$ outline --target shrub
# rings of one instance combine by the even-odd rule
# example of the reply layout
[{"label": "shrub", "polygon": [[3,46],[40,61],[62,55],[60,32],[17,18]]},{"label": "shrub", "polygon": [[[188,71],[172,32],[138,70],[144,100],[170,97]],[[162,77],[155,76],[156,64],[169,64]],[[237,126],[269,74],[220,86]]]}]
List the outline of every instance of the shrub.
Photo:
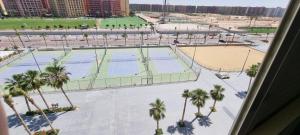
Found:
[{"label": "shrub", "polygon": [[[72,111],[76,109],[76,107],[61,107],[59,108],[45,109],[42,111],[46,114],[55,113],[61,112],[65,112]],[[27,111],[25,115],[28,116],[41,115],[41,111],[40,113],[37,109],[36,111]]]},{"label": "shrub", "polygon": [[59,131],[59,129],[54,129],[56,130],[56,134],[52,129],[50,130],[44,131],[46,130],[35,132],[34,135],[58,135]]},{"label": "shrub", "polygon": [[156,130],[155,135],[163,135],[163,130],[160,128]]}]

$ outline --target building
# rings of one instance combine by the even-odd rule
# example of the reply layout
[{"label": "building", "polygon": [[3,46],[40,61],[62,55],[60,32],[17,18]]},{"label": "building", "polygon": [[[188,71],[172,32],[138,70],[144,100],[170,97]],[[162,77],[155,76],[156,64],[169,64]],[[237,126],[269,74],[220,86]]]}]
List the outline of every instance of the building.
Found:
[{"label": "building", "polygon": [[8,15],[13,16],[29,16],[27,17],[34,16],[42,16],[42,15],[47,13],[48,11],[46,7],[45,9],[43,2],[45,1],[43,0],[3,0],[4,8],[8,14]]},{"label": "building", "polygon": [[85,0],[85,8],[87,11],[89,16],[101,17],[118,16],[128,16],[130,11],[129,8],[129,0]]},{"label": "building", "polygon": [[84,1],[82,0],[48,0],[49,4],[49,5],[51,8],[51,12],[54,16],[63,17],[76,17],[83,16],[87,15],[87,14],[86,10],[84,6]]},{"label": "building", "polygon": [[[284,14],[286,9],[284,8],[276,7],[278,8],[255,7],[247,7],[231,6],[233,7],[227,6],[197,6],[189,5],[191,6],[181,5],[167,5],[166,8],[167,12],[191,13],[206,13],[219,14],[228,15],[249,16],[257,16],[278,17],[282,17]],[[136,11],[143,11],[158,12],[162,12],[163,9],[163,5],[153,4],[130,4],[130,6],[131,10]]]},{"label": "building", "polygon": [[129,16],[130,12],[129,4],[129,0],[118,0],[120,1],[121,11],[121,15],[124,16]]}]

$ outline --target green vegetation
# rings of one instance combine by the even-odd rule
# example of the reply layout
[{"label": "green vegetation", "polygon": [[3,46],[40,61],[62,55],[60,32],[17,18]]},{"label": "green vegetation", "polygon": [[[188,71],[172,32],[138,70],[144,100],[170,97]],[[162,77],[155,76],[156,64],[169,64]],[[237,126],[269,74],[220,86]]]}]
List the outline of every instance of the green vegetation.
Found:
[{"label": "green vegetation", "polygon": [[59,131],[59,129],[54,129],[57,131],[55,131],[51,129],[52,130],[44,131],[45,130],[36,132],[35,131],[34,135],[58,135]]},{"label": "green vegetation", "polygon": [[270,27],[271,28],[265,27],[250,27],[252,28],[248,28],[247,31],[250,33],[275,33],[277,29],[278,28]]},{"label": "green vegetation", "polygon": [[87,25],[91,27],[94,27],[96,23],[96,20],[94,19],[78,19],[80,18],[75,19],[71,19],[55,18],[6,18],[8,19],[4,19],[0,20],[0,30],[7,29],[47,29],[52,28],[50,29],[63,28],[79,28],[80,25]]},{"label": "green vegetation", "polygon": [[[59,108],[44,109],[42,111],[47,114],[53,113],[64,112],[74,111],[76,108],[77,107],[61,107]],[[27,116],[29,116],[42,115],[40,111],[36,110],[34,111],[28,111],[24,114]]]},{"label": "green vegetation", "polygon": [[108,18],[101,21],[100,27],[103,28],[124,28],[125,26],[129,28],[132,27],[140,27],[148,25],[149,24],[142,19],[136,16],[132,16],[134,17],[129,17],[113,18]]}]

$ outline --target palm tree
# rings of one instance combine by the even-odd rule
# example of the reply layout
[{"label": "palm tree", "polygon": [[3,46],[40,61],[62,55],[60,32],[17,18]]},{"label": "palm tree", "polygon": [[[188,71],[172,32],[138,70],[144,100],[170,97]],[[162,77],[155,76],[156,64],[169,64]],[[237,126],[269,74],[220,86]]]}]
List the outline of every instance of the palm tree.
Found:
[{"label": "palm tree", "polygon": [[191,45],[192,38],[193,34],[191,33],[188,34],[189,38],[189,45]]},{"label": "palm tree", "polygon": [[[16,74],[14,75],[13,75],[11,79],[7,79],[6,83],[5,81],[5,85],[4,89],[9,91],[9,93],[13,96],[19,96],[19,93],[16,93],[16,90],[21,88],[22,89],[25,91],[29,90],[27,89],[26,88],[24,84],[25,84],[25,78],[24,74]],[[31,109],[29,105],[28,101],[26,97],[25,98],[24,96],[25,102],[27,106],[28,111],[31,112]]]},{"label": "palm tree", "polygon": [[252,80],[256,75],[258,71],[260,64],[261,63],[259,63],[252,65],[248,70],[247,68],[246,73],[250,78],[250,79],[248,87],[248,91],[249,91],[251,83],[252,83]]},{"label": "palm tree", "polygon": [[28,134],[31,135],[32,135],[28,127],[25,123],[23,119],[19,114],[14,105],[14,102],[11,95],[4,95],[3,98],[4,96],[4,100],[7,105],[13,110],[15,114],[18,118],[20,122],[25,129]]},{"label": "palm tree", "polygon": [[199,112],[195,113],[196,117],[200,117],[203,116],[200,111],[200,108],[204,106],[205,104],[205,102],[208,98],[209,100],[209,97],[206,91],[205,91],[201,89],[197,89],[193,91],[192,92],[191,98],[192,104],[196,106],[198,111]]},{"label": "palm tree", "polygon": [[254,18],[254,16],[250,16],[249,19],[250,17],[250,21],[248,27],[249,28],[250,28],[252,21]]},{"label": "palm tree", "polygon": [[47,108],[48,109],[50,110],[50,108],[48,104],[41,91],[41,87],[45,85],[45,83],[40,76],[39,72],[34,70],[30,70],[25,73],[25,82],[27,85],[29,90],[37,90],[39,94]]},{"label": "palm tree", "polygon": [[188,98],[192,97],[191,96],[191,94],[188,89],[184,90],[183,94],[182,95],[182,97],[186,100],[184,102],[184,106],[181,120],[180,121],[178,124],[180,125],[178,126],[184,127],[185,126],[184,123],[184,119],[186,108],[186,106]]},{"label": "palm tree", "polygon": [[125,47],[127,43],[127,37],[128,37],[127,33],[125,33],[121,36],[124,38],[125,42]]},{"label": "palm tree", "polygon": [[159,37],[159,41],[158,45],[160,46],[162,38],[163,38],[162,34],[160,34]]},{"label": "palm tree", "polygon": [[216,110],[215,106],[217,101],[222,101],[224,97],[224,95],[225,94],[221,93],[225,91],[225,87],[224,89],[221,85],[214,85],[214,89],[210,91],[210,94],[212,98],[214,101],[212,108],[211,106],[211,111],[208,116],[213,112],[216,112]]},{"label": "palm tree", "polygon": [[47,36],[45,32],[40,35],[43,39],[46,47],[47,48],[46,36]]},{"label": "palm tree", "polygon": [[43,111],[35,102],[32,97],[31,97],[24,91],[20,89],[17,89],[17,93],[19,93],[28,99],[29,102],[39,111],[46,120],[53,132],[54,131],[56,134],[56,130],[52,125],[50,121],[46,115]]},{"label": "palm tree", "polygon": [[68,101],[72,108],[74,107],[71,101],[65,92],[63,88],[63,85],[67,83],[70,79],[69,77],[70,73],[66,71],[66,70],[65,66],[61,66],[58,62],[58,60],[54,59],[54,61],[50,66],[46,67],[46,72],[42,75],[47,81],[47,85],[48,85],[57,89],[61,89],[62,92]]},{"label": "palm tree", "polygon": [[151,103],[150,104],[151,107],[149,111],[150,117],[154,117],[153,118],[156,122],[157,126],[155,135],[161,135],[163,134],[162,129],[159,128],[159,122],[160,120],[165,118],[165,114],[164,114],[166,110],[164,102],[159,99],[156,99],[155,102]]}]

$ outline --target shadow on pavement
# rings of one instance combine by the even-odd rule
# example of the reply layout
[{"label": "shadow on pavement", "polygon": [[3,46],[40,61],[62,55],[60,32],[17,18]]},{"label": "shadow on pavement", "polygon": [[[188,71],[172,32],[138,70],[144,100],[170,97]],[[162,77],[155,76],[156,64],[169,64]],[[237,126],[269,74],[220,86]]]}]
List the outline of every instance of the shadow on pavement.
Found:
[{"label": "shadow on pavement", "polygon": [[171,134],[171,135],[175,133],[176,133],[176,131],[181,134],[186,135],[191,135],[195,134],[193,132],[194,128],[192,124],[192,122],[184,121],[185,125],[185,127],[181,127],[172,125],[168,127],[167,132]]},{"label": "shadow on pavement", "polygon": [[204,116],[198,119],[198,121],[199,125],[202,126],[206,127],[210,127],[212,123],[210,118],[206,116]]},{"label": "shadow on pavement", "polygon": [[246,91],[240,91],[235,94],[235,95],[241,99],[244,99],[246,97],[247,93]]},{"label": "shadow on pavement", "polygon": [[[49,125],[44,117],[40,115],[36,116],[26,116],[25,114],[21,114],[21,116],[28,127],[31,131],[37,131],[44,127],[50,126]],[[22,126],[19,120],[16,115],[11,115],[7,117],[8,123],[9,128],[15,128],[21,126]],[[65,113],[65,112],[63,113],[52,113],[47,115],[49,120],[50,120],[52,124],[58,117],[59,116]]]}]

